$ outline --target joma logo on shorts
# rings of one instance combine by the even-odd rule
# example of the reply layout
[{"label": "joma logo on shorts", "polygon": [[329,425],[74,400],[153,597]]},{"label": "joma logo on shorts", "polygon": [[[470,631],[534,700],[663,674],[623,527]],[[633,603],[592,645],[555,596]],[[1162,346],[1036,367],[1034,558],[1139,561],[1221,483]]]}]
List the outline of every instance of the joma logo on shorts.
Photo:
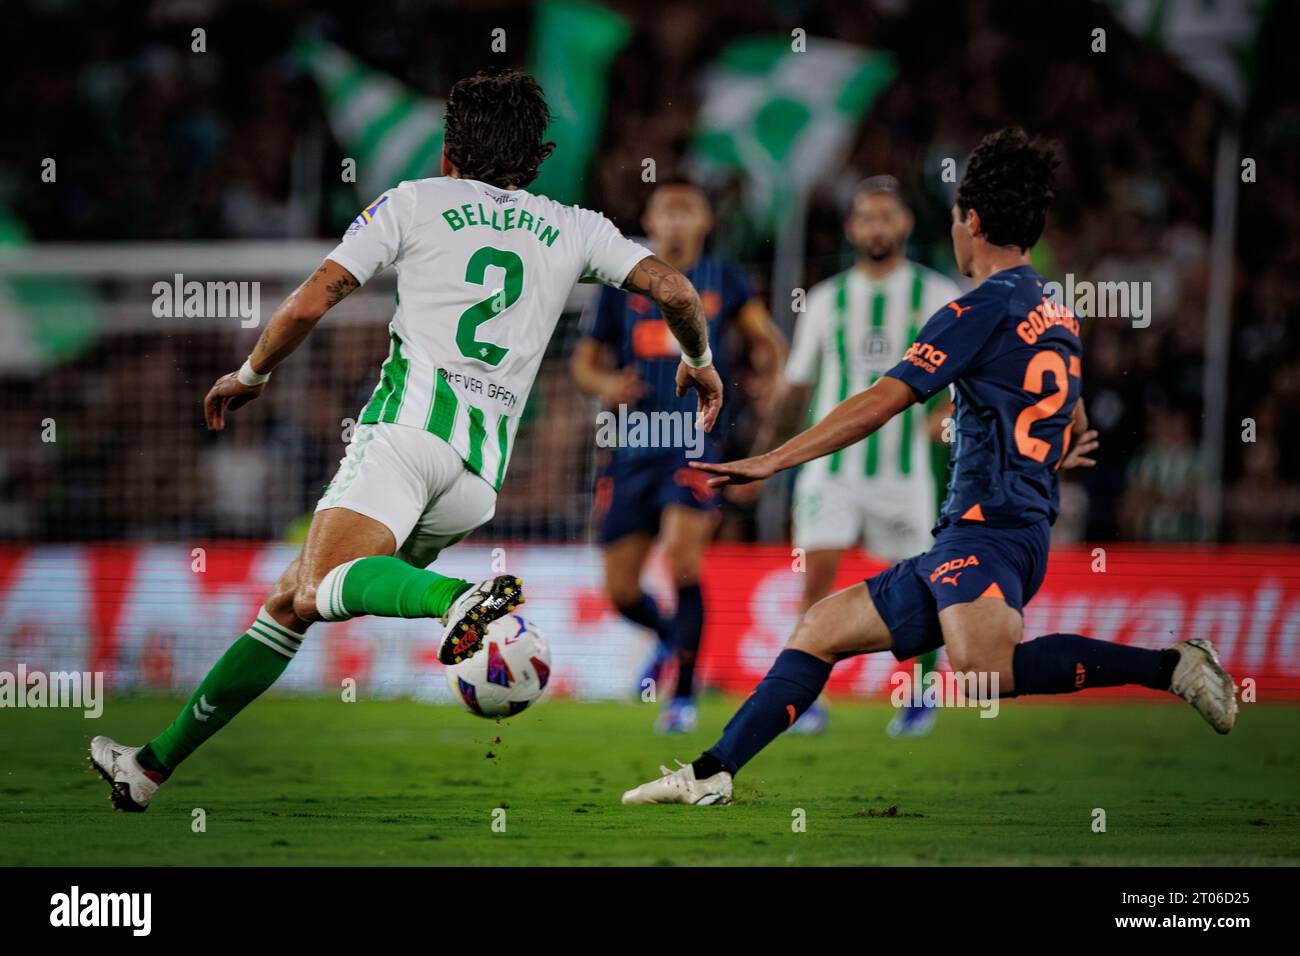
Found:
[{"label": "joma logo on shorts", "polygon": [[947,356],[946,352],[936,349],[929,343],[914,342],[905,352],[904,359],[928,372],[933,373],[946,361]]},{"label": "joma logo on shorts", "polygon": [[930,580],[933,584],[945,575],[951,575],[951,582],[955,587],[957,583],[956,576],[951,572],[958,572],[966,568],[979,565],[978,557],[972,554],[964,558],[956,558],[945,562],[935,569],[930,576]]}]

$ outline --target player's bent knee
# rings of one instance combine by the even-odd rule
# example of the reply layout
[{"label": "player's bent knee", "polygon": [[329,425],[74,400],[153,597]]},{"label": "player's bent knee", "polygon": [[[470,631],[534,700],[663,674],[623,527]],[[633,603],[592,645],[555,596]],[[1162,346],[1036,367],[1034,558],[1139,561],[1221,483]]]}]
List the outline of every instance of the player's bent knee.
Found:
[{"label": "player's bent knee", "polygon": [[269,596],[264,605],[267,611],[278,620],[282,617],[294,613],[294,591],[290,589],[278,589]]},{"label": "player's bent knee", "polygon": [[317,590],[314,584],[300,584],[292,593],[292,609],[294,614],[302,620],[311,622],[324,620],[317,609],[316,597]]},{"label": "player's bent knee", "polygon": [[668,568],[674,584],[678,587],[698,583],[702,559],[702,548],[689,541],[667,541],[665,546]]},{"label": "player's bent knee", "polygon": [[1009,671],[1011,659],[1011,650],[1003,652],[997,649],[981,648],[955,648],[951,645],[946,645],[950,669],[958,673],[988,673]]},{"label": "player's bent knee", "polygon": [[832,608],[828,607],[826,601],[820,601],[803,613],[787,646],[826,659],[833,659],[850,649],[843,645],[847,636],[842,630],[842,621],[837,620]]},{"label": "player's bent knee", "polygon": [[978,669],[978,655],[970,653],[963,649],[958,649],[948,646],[946,650],[950,669],[957,673],[967,673]]}]

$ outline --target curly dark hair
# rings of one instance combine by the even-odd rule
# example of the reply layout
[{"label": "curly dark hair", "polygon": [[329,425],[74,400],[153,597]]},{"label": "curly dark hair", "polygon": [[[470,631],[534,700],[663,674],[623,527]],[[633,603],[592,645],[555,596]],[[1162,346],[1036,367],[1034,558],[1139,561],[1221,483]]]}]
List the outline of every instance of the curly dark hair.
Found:
[{"label": "curly dark hair", "polygon": [[990,244],[1028,249],[1037,242],[1044,228],[1047,210],[1054,197],[1055,171],[1060,161],[1053,144],[1031,138],[1020,127],[1009,127],[985,136],[970,155],[964,177],[958,189],[956,201],[959,210],[963,215],[972,208],[978,212],[983,236]]},{"label": "curly dark hair", "polygon": [[444,152],[461,176],[479,180],[501,188],[526,187],[537,177],[540,165],[554,149],[556,143],[543,140],[550,118],[550,112],[539,84],[531,75],[515,70],[481,72],[461,79],[452,87],[447,103],[445,117]]}]

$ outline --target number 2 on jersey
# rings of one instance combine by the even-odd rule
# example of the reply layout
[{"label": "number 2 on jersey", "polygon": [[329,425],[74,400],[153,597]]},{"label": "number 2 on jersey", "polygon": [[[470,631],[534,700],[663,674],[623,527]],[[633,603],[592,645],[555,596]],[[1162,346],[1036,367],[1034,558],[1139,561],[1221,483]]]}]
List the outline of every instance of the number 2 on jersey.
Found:
[{"label": "number 2 on jersey", "polygon": [[[1014,433],[1017,450],[1022,454],[1038,462],[1045,461],[1051,449],[1051,442],[1031,435],[1029,430],[1036,422],[1051,417],[1061,410],[1069,394],[1066,360],[1058,353],[1048,348],[1036,353],[1028,364],[1022,385],[1023,389],[1032,394],[1042,394],[1046,376],[1050,371],[1056,384],[1056,390],[1044,395],[1034,404],[1023,409],[1017,418]],[[1070,363],[1070,373],[1079,375],[1079,363],[1076,356]],[[1062,458],[1069,444],[1068,422],[1062,452]]]},{"label": "number 2 on jersey", "polygon": [[505,271],[504,284],[487,297],[464,311],[459,318],[455,339],[462,355],[494,367],[498,366],[510,350],[494,343],[480,340],[476,337],[478,326],[496,317],[518,301],[522,292],[524,268],[521,258],[515,252],[484,246],[474,252],[466,266],[465,281],[484,286],[487,269],[493,265]]}]

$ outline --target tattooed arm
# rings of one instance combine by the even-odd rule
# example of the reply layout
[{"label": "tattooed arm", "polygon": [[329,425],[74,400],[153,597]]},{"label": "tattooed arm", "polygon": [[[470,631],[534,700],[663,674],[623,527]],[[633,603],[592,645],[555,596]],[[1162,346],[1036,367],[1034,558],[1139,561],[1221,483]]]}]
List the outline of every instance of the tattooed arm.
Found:
[{"label": "tattooed arm", "polygon": [[[283,301],[267,325],[249,358],[252,371],[258,374],[268,374],[297,349],[328,310],[361,285],[350,272],[334,261],[326,259],[314,273]],[[248,385],[239,382],[239,372],[232,372],[219,378],[205,398],[204,405],[206,423],[210,430],[218,431],[224,428],[224,415],[259,397],[266,384]]]},{"label": "tattooed arm", "polygon": [[648,256],[635,266],[623,284],[623,289],[647,296],[656,302],[670,330],[681,346],[684,353],[691,356],[701,356],[708,346],[706,321],[701,301],[692,284],[682,273],[656,256]]},{"label": "tattooed arm", "polygon": [[[709,349],[706,317],[698,294],[689,280],[671,265],[652,255],[641,260],[632,270],[623,283],[623,289],[644,295],[656,302],[670,331],[680,344],[684,356],[702,357]],[[705,432],[712,429],[722,405],[722,383],[712,363],[700,368],[692,367],[684,361],[679,364],[676,379],[677,396],[683,396],[689,388],[698,393],[697,422]]]}]

